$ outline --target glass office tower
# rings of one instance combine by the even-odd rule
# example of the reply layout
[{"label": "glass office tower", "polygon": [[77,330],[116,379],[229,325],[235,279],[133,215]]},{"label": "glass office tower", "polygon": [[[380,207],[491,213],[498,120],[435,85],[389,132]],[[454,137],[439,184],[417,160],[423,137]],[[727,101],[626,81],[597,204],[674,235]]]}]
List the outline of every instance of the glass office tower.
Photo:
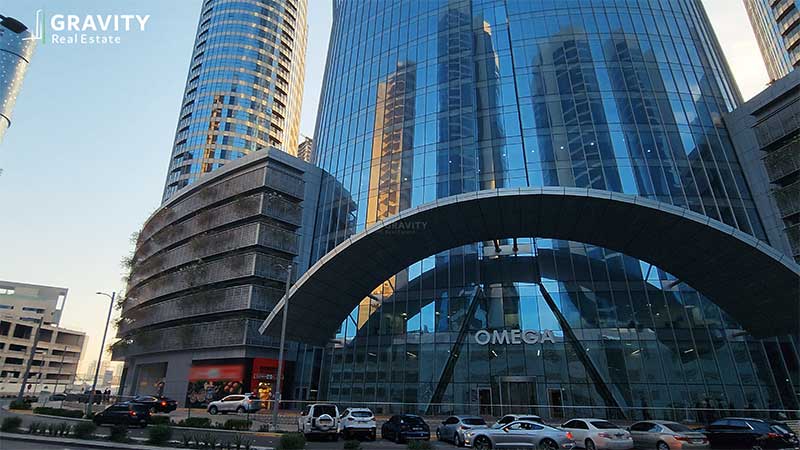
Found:
[{"label": "glass office tower", "polygon": [[796,65],[800,63],[800,26],[800,5],[797,0],[745,0],[744,2],[771,80],[778,80],[793,70]]},{"label": "glass office tower", "polygon": [[[764,232],[720,116],[741,101],[700,0],[388,0],[367,2],[340,0],[335,3],[334,21],[315,139],[317,164],[333,176],[322,184],[313,258],[320,258],[348,236],[402,210],[458,194],[486,189],[549,186],[583,187],[633,194],[687,208],[764,239]],[[370,402],[379,411],[503,413],[517,410],[551,417],[612,414],[634,417],[709,418],[713,414],[761,408],[797,408],[798,371],[797,336],[755,340],[706,297],[659,268],[617,252],[585,244],[534,237],[479,242],[426,257],[387,280],[350,313],[326,354],[321,398],[349,403]],[[480,345],[471,336],[479,330],[552,330],[556,341],[522,345]]]},{"label": "glass office tower", "polygon": [[13,18],[0,15],[0,143],[6,131],[11,125],[12,110],[22,86],[23,79],[31,59],[37,40],[31,39],[32,35],[25,25]]},{"label": "glass office tower", "polygon": [[202,8],[163,196],[164,203],[179,189],[195,181],[198,177],[250,152],[266,148],[277,148],[293,155],[297,152],[303,86],[307,31],[307,0],[205,0]]}]

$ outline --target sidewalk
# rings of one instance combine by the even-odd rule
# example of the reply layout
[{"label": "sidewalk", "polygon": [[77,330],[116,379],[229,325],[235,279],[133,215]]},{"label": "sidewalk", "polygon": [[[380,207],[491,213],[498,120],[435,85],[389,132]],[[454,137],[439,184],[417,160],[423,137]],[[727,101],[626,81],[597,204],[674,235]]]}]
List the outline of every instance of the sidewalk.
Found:
[{"label": "sidewalk", "polygon": [[[108,441],[92,440],[85,440],[62,437],[49,437],[36,435],[13,433],[0,432],[0,442],[19,441],[55,445],[74,445],[83,447],[103,449],[144,450],[163,450],[166,448],[173,448],[175,447],[155,446],[147,445],[145,439],[131,438],[135,443],[126,444]],[[261,447],[253,446],[250,450],[274,450],[274,447]],[[180,442],[172,440],[173,445]]]}]

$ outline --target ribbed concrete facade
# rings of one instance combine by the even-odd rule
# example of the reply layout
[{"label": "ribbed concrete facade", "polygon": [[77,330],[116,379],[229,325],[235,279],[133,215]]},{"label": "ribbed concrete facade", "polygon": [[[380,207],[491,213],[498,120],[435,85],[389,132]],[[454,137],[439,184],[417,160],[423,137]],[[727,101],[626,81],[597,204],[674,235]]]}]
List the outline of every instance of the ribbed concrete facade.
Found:
[{"label": "ribbed concrete facade", "polygon": [[315,167],[277,150],[268,150],[247,156],[179,192],[147,221],[139,235],[118,330],[119,341],[114,348],[114,359],[127,361],[123,391],[125,395],[148,394],[153,380],[143,381],[152,370],[164,372],[166,395],[184,401],[189,371],[204,360],[241,359],[244,367],[255,358],[274,358],[277,354],[277,342],[258,333],[260,318],[270,311],[283,294],[287,266],[307,264],[304,258],[297,258],[306,236],[301,232],[305,214],[314,213],[320,173]]}]

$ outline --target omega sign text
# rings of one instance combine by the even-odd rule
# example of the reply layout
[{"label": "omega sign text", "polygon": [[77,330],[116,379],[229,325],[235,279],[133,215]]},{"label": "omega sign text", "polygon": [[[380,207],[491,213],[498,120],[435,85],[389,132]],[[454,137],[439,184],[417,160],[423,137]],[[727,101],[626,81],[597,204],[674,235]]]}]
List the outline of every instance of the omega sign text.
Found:
[{"label": "omega sign text", "polygon": [[523,344],[551,343],[555,343],[555,337],[552,330],[541,330],[543,331],[513,329],[515,330],[496,330],[492,331],[486,330],[480,330],[475,333],[474,338],[476,343],[480,345],[495,344],[499,345],[518,344]]}]

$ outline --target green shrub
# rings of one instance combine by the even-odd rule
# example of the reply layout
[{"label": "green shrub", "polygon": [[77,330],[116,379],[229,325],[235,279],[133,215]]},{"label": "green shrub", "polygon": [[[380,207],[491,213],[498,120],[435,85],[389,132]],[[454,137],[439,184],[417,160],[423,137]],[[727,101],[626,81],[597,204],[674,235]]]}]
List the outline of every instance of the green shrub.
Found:
[{"label": "green shrub", "polygon": [[223,425],[224,429],[232,430],[243,431],[249,430],[252,424],[252,421],[240,419],[227,419]]},{"label": "green shrub", "polygon": [[56,435],[57,425],[58,424],[52,423],[48,423],[47,426],[47,434],[51,436],[55,436]]},{"label": "green shrub", "polygon": [[95,424],[90,422],[80,422],[74,426],[73,432],[75,437],[79,439],[88,439],[92,437],[97,428]]},{"label": "green shrub", "polygon": [[54,416],[76,418],[83,418],[83,412],[79,410],[67,409],[62,408],[42,407],[37,407],[33,409],[33,413],[36,414],[49,415]]},{"label": "green shrub", "polygon": [[0,431],[7,432],[17,432],[19,428],[22,423],[22,419],[19,417],[5,417],[0,425]]},{"label": "green shrub", "polygon": [[202,436],[202,440],[204,444],[204,448],[205,447],[212,449],[215,449],[217,446],[218,439],[215,434],[209,433],[207,433]]},{"label": "green shrub", "polygon": [[28,429],[28,433],[31,434],[38,434],[39,431],[43,423],[36,421],[29,423]]},{"label": "green shrub", "polygon": [[128,430],[127,426],[119,424],[114,424],[110,429],[109,435],[109,439],[114,442],[123,443],[128,441]]},{"label": "green shrub", "polygon": [[149,423],[153,425],[171,425],[171,421],[169,416],[167,415],[151,415],[150,418]]},{"label": "green shrub", "polygon": [[148,428],[148,442],[155,445],[162,445],[170,441],[172,437],[172,428],[167,425],[163,424],[158,424]]},{"label": "green shrub", "polygon": [[185,427],[206,428],[212,428],[211,420],[208,418],[192,417],[180,421],[177,426]]},{"label": "green shrub", "polygon": [[59,424],[57,430],[57,435],[60,436],[67,436],[69,435],[72,428],[70,424],[63,422]]},{"label": "green shrub", "polygon": [[297,450],[305,448],[306,441],[305,436],[300,433],[286,433],[281,436],[279,444],[277,449],[284,450]]},{"label": "green shrub", "polygon": [[240,450],[245,446],[249,447],[250,443],[251,442],[249,438],[241,434],[236,434],[233,439],[231,443],[231,448],[235,450]]},{"label": "green shrub", "polygon": [[429,441],[413,440],[408,442],[407,447],[408,450],[434,450],[432,445]]},{"label": "green shrub", "polygon": [[31,402],[27,400],[18,401],[14,400],[9,405],[9,409],[14,410],[30,410],[31,408]]},{"label": "green shrub", "polygon": [[357,440],[348,440],[344,442],[343,447],[344,450],[360,450],[361,448],[361,442]]}]

